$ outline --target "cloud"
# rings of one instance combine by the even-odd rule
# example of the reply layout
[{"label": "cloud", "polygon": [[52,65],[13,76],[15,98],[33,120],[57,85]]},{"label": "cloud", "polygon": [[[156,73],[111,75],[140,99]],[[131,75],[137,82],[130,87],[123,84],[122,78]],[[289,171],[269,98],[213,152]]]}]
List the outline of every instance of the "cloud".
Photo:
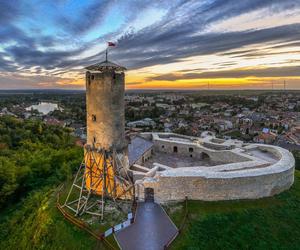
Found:
[{"label": "cloud", "polygon": [[149,33],[146,34],[127,36],[121,39],[119,47],[116,51],[114,57],[118,60],[124,63],[127,67],[136,68],[179,61],[181,58],[199,55],[205,55],[217,53],[239,48],[249,45],[261,43],[291,41],[298,40],[300,37],[300,24],[289,25],[260,30],[237,32],[220,33],[202,34],[190,36],[189,33],[185,34],[178,30],[170,31],[165,34],[165,40],[160,36],[155,39],[153,37],[149,43]]},{"label": "cloud", "polygon": [[299,71],[300,73],[300,66],[295,66],[293,67],[276,67],[257,69],[241,69],[227,70],[219,71],[201,72],[181,74],[164,74],[157,76],[147,78],[148,81],[170,81],[194,79],[198,79],[221,78],[235,78],[258,77],[295,77],[300,76]]},{"label": "cloud", "polygon": [[128,81],[130,82],[126,82],[126,85],[130,85],[128,86],[134,85],[138,85],[143,84],[143,82],[135,81],[136,82],[132,81]]},{"label": "cloud", "polygon": [[[104,51],[99,51],[99,44],[109,40],[118,41],[118,47],[110,52],[110,58],[130,69],[140,69],[146,67],[163,65],[176,62],[181,62],[191,57],[216,54],[238,59],[269,56],[280,53],[271,50],[300,47],[300,21],[293,24],[272,27],[243,30],[242,25],[238,31],[226,31],[210,32],[208,28],[228,19],[263,9],[272,14],[281,13],[300,9],[300,0],[255,0],[247,1],[225,0],[209,0],[205,1],[193,0],[126,0],[122,1],[110,0],[102,0],[72,1],[60,0],[52,1],[48,0],[42,1],[39,5],[23,0],[4,1],[0,5],[0,72],[14,72],[38,74],[46,74],[55,81],[55,76],[69,72],[79,75],[81,68],[99,61],[104,57]],[[158,20],[141,29],[136,29],[130,25],[137,22],[139,18],[151,8],[164,10]],[[199,72],[162,75],[157,77],[169,79],[176,77],[198,77]],[[270,50],[254,51],[252,46],[258,44],[270,44]],[[216,67],[229,67],[236,64],[237,60],[217,63]],[[234,75],[241,77],[242,72],[224,71],[223,75]],[[272,75],[265,70],[252,72],[259,75]],[[210,72],[205,72],[200,74],[216,75],[216,69],[212,68]],[[286,68],[290,74],[297,75],[292,69]],[[284,57],[287,52],[281,52]],[[297,59],[293,58],[295,64]],[[252,73],[248,71],[245,75]]]},{"label": "cloud", "polygon": [[8,21],[9,22],[16,19],[21,14],[21,10],[17,7],[19,6],[21,1],[17,0],[13,0],[15,1],[1,1],[0,8],[0,14],[1,12],[0,19],[0,25],[6,25]]},{"label": "cloud", "polygon": [[117,1],[113,0],[103,0],[101,1],[95,1],[90,4],[87,4],[87,6],[81,7],[81,6],[75,9],[68,15],[61,15],[57,20],[57,25],[63,25],[65,29],[69,32],[73,34],[81,34],[87,31],[96,25],[102,23],[109,9]]}]

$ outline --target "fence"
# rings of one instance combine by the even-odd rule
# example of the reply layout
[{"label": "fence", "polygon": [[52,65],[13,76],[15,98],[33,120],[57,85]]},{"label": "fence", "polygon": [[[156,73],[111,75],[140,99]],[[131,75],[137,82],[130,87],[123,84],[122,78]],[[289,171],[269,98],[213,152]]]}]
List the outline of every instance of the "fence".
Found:
[{"label": "fence", "polygon": [[104,233],[97,234],[90,229],[88,225],[84,222],[76,218],[70,214],[65,211],[62,207],[59,202],[60,200],[60,191],[62,190],[63,186],[63,184],[59,189],[57,196],[57,199],[56,206],[60,212],[61,212],[65,219],[69,221],[69,222],[83,230],[95,238],[96,240],[101,241],[109,248],[113,250],[117,250],[110,242],[105,239]]}]

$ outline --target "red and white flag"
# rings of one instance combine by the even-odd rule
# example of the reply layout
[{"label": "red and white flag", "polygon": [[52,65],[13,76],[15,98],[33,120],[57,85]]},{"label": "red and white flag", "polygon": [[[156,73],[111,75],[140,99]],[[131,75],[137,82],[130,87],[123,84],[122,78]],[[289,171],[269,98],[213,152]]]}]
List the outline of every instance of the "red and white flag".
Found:
[{"label": "red and white flag", "polygon": [[109,47],[115,47],[117,45],[113,42],[107,42]]}]

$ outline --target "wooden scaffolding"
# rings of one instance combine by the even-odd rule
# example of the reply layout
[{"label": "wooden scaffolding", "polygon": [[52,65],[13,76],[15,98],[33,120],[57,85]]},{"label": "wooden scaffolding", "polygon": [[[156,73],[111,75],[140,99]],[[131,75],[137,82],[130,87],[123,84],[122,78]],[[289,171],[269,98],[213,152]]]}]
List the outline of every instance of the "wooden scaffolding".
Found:
[{"label": "wooden scaffolding", "polygon": [[111,201],[116,207],[122,210],[120,203],[126,201],[133,201],[134,195],[134,186],[130,178],[127,173],[127,168],[123,166],[124,164],[122,160],[115,150],[107,151],[102,149],[98,149],[87,147],[85,147],[85,151],[84,158],[77,172],[74,180],[63,206],[69,209],[75,213],[75,216],[80,216],[86,214],[98,216],[103,220],[104,218],[105,206],[107,201]]}]

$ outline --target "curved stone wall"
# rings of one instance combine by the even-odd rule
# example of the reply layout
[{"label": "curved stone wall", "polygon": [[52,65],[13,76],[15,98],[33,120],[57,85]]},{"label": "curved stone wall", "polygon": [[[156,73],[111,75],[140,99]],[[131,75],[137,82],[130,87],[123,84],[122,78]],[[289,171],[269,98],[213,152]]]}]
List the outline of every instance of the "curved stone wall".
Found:
[{"label": "curved stone wall", "polygon": [[[243,199],[255,199],[265,197],[272,196],[290,188],[294,181],[294,173],[295,161],[293,155],[288,151],[282,148],[270,145],[250,144],[241,148],[237,148],[230,151],[212,151],[208,150],[210,156],[221,157],[225,164],[209,167],[200,166],[169,169],[161,172],[157,172],[153,178],[146,178],[136,182],[136,190],[137,196],[141,201],[144,196],[144,188],[153,188],[155,201],[160,203],[183,200],[187,197],[193,200],[204,200],[209,201]],[[259,154],[266,151],[270,154],[272,158],[261,158],[254,154],[256,150]],[[163,141],[164,145],[167,145],[166,151],[171,148],[171,145],[177,145],[178,143]],[[156,143],[157,147],[161,148],[161,145]],[[231,158],[235,154],[235,160]],[[231,159],[233,163],[227,163]]]}]

